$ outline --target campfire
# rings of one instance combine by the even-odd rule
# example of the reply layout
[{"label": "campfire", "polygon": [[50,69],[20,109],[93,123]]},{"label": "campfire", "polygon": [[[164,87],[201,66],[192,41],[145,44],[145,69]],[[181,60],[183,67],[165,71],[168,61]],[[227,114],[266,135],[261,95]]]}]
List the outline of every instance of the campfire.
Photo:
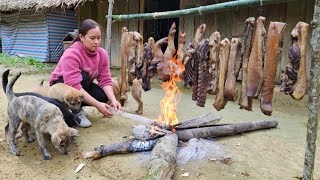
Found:
[{"label": "campfire", "polygon": [[170,68],[170,72],[171,72],[169,81],[162,83],[161,86],[165,93],[165,94],[164,98],[160,101],[161,113],[157,119],[155,120],[158,122],[167,126],[173,126],[177,124],[178,124],[178,118],[176,112],[176,108],[178,100],[181,94],[176,84],[176,82],[178,82],[182,81],[181,76],[180,78],[179,74],[182,74],[185,68],[184,67],[181,60],[177,60],[175,56],[171,61],[173,61],[169,64],[176,64],[176,67],[171,66]]}]

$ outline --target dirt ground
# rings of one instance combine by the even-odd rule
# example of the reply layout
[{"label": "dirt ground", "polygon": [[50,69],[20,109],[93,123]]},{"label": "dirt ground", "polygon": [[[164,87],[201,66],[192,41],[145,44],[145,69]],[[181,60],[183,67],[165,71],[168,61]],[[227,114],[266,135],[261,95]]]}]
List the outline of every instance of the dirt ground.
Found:
[{"label": "dirt ground", "polygon": [[[224,110],[216,111],[211,104],[215,101],[212,96],[208,97],[205,108],[197,107],[191,99],[190,91],[182,89],[183,93],[179,102],[177,111],[179,120],[186,120],[209,112],[222,116],[221,123],[235,123],[273,119],[279,120],[278,128],[268,130],[264,130],[233,136],[215,139],[215,143],[231,155],[232,163],[224,163],[206,158],[195,161],[190,161],[185,164],[177,166],[173,179],[251,179],[295,179],[302,176],[306,141],[307,103],[307,96],[300,101],[295,101],[281,93],[275,92],[273,106],[274,111],[271,117],[263,115],[260,110],[258,100],[254,102],[253,112],[248,112],[240,109],[236,102],[228,102]],[[93,126],[89,128],[79,128],[81,136],[72,143],[68,155],[61,155],[48,141],[49,151],[54,159],[47,161],[42,160],[38,146],[36,142],[29,144],[25,143],[22,138],[17,140],[17,146],[20,151],[20,156],[14,156],[10,154],[4,134],[4,127],[7,121],[7,100],[4,94],[0,92],[0,179],[133,179],[144,179],[147,161],[150,156],[150,152],[127,154],[113,155],[94,161],[83,159],[82,154],[101,144],[106,145],[126,141],[126,136],[130,136],[129,130],[131,126],[138,124],[131,120],[119,117],[105,118],[93,108],[84,109],[88,114]],[[50,74],[40,72],[33,68],[15,68],[11,71],[22,70],[22,75],[14,87],[14,92],[22,92],[31,90],[43,80],[47,81]],[[144,116],[152,119],[157,118],[160,112],[159,103],[163,96],[163,91],[155,86],[149,92],[143,93],[144,109]],[[320,145],[318,140],[317,155],[314,174],[314,179],[320,179]],[[129,96],[129,101],[125,104],[124,111],[134,113],[138,104]],[[76,174],[75,170],[80,163],[85,163],[84,168]],[[0,65],[0,74],[6,69]],[[189,173],[188,177],[180,176],[185,173]],[[318,139],[320,136],[318,131]]]}]

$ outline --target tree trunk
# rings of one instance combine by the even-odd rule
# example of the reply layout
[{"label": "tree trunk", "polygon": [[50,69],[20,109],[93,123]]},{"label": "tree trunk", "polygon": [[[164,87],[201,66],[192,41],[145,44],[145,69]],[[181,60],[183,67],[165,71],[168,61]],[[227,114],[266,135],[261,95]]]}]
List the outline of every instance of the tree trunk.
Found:
[{"label": "tree trunk", "polygon": [[307,145],[304,164],[303,180],[309,180],[313,179],[314,163],[315,159],[316,145],[317,138],[318,116],[318,104],[319,84],[320,52],[319,46],[320,40],[320,28],[319,24],[320,18],[320,0],[315,0],[314,15],[313,20],[311,24],[313,28],[311,42],[312,52],[311,79],[311,83],[309,99],[309,115],[307,129]]},{"label": "tree trunk", "polygon": [[192,138],[199,138],[218,137],[227,136],[246,132],[263,129],[272,128],[276,127],[278,124],[278,122],[274,120],[269,120],[271,121],[265,121],[251,122],[235,124],[230,124],[218,126],[207,127],[190,129],[181,130],[177,131],[177,133],[179,140],[186,141]]},{"label": "tree trunk", "polygon": [[151,180],[165,180],[172,179],[172,177],[175,171],[176,165],[177,148],[178,142],[178,137],[175,133],[170,133],[159,139],[155,147],[153,148],[149,164],[147,170],[146,179]]},{"label": "tree trunk", "polygon": [[111,32],[112,16],[113,6],[114,0],[107,0],[109,1],[108,12],[107,20],[106,37],[106,41],[105,46],[106,44],[106,51],[108,52],[109,58],[111,54]]}]

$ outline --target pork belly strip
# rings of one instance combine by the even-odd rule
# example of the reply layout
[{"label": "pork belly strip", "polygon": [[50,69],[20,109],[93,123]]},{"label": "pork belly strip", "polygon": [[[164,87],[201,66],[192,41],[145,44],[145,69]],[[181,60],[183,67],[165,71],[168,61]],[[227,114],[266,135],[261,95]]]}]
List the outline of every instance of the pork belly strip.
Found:
[{"label": "pork belly strip", "polygon": [[248,64],[248,68],[247,91],[247,95],[249,99],[253,99],[253,98],[258,96],[259,95],[263,79],[263,53],[264,37],[266,32],[264,26],[265,21],[265,17],[260,16],[256,21],[256,26],[255,33],[252,45],[252,47],[250,55]]},{"label": "pork belly strip", "polygon": [[209,82],[208,89],[208,93],[212,95],[216,95],[218,82],[219,74],[219,43],[221,42],[221,38],[220,33],[216,31],[216,32],[213,33],[209,39],[210,55],[209,78],[208,76],[208,80]]},{"label": "pork belly strip", "polygon": [[218,91],[216,97],[216,99],[213,105],[214,106],[216,110],[221,111],[219,110],[223,109],[226,104],[226,102],[224,98],[224,92],[225,82],[227,74],[228,63],[230,51],[230,41],[226,38],[220,42],[220,50],[219,54],[220,64],[219,70],[220,70],[218,86]]},{"label": "pork belly strip", "polygon": [[210,60],[210,55],[209,40],[207,39],[203,39],[198,45],[196,52],[197,53],[198,65],[198,81],[197,98],[197,102],[196,104],[201,107],[203,107],[205,106],[207,91],[208,87],[208,83]]},{"label": "pork belly strip", "polygon": [[232,38],[231,43],[231,47],[228,64],[227,78],[226,79],[224,91],[224,97],[226,101],[236,101],[237,97],[236,81],[237,75],[239,71],[240,66],[242,57],[241,58],[242,54],[241,50],[242,46],[241,42],[239,38]]},{"label": "pork belly strip", "polygon": [[242,66],[242,74],[241,91],[239,101],[240,109],[245,109],[249,111],[252,111],[252,102],[249,103],[247,95],[247,83],[248,73],[247,75],[248,63],[252,46],[253,34],[255,26],[255,19],[254,17],[250,17],[245,21],[246,25],[244,37],[244,49],[243,56],[242,61],[243,59]]},{"label": "pork belly strip", "polygon": [[307,46],[308,36],[309,24],[302,22],[298,22],[294,29],[292,30],[291,35],[293,38],[297,38],[298,40],[298,45],[300,49],[300,54],[301,56],[300,61],[300,65],[297,78],[297,81],[293,88],[293,92],[291,95],[292,98],[296,100],[301,100],[304,96],[306,92],[306,83],[307,79],[306,70],[306,56]]},{"label": "pork belly strip", "polygon": [[260,104],[261,110],[265,115],[269,115],[270,116],[272,112],[272,101],[274,89],[275,79],[278,61],[278,59],[280,52],[279,46],[283,38],[283,34],[286,26],[286,23],[278,22],[270,22],[270,23],[267,36],[267,40],[265,57],[264,66],[264,74],[263,83],[261,91]]}]

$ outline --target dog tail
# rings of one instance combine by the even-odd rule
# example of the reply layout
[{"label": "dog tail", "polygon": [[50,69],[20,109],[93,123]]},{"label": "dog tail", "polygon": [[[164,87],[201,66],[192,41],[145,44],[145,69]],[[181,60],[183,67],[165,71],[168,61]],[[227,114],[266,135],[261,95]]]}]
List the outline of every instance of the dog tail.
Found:
[{"label": "dog tail", "polygon": [[21,71],[19,74],[12,78],[8,85],[7,84],[6,91],[7,99],[10,101],[14,96],[15,98],[15,95],[13,91],[13,86],[17,79],[20,77],[21,73]]},{"label": "dog tail", "polygon": [[8,77],[10,69],[9,71],[9,69],[5,71],[2,76],[2,85],[4,93],[6,93],[6,89],[8,82]]}]

